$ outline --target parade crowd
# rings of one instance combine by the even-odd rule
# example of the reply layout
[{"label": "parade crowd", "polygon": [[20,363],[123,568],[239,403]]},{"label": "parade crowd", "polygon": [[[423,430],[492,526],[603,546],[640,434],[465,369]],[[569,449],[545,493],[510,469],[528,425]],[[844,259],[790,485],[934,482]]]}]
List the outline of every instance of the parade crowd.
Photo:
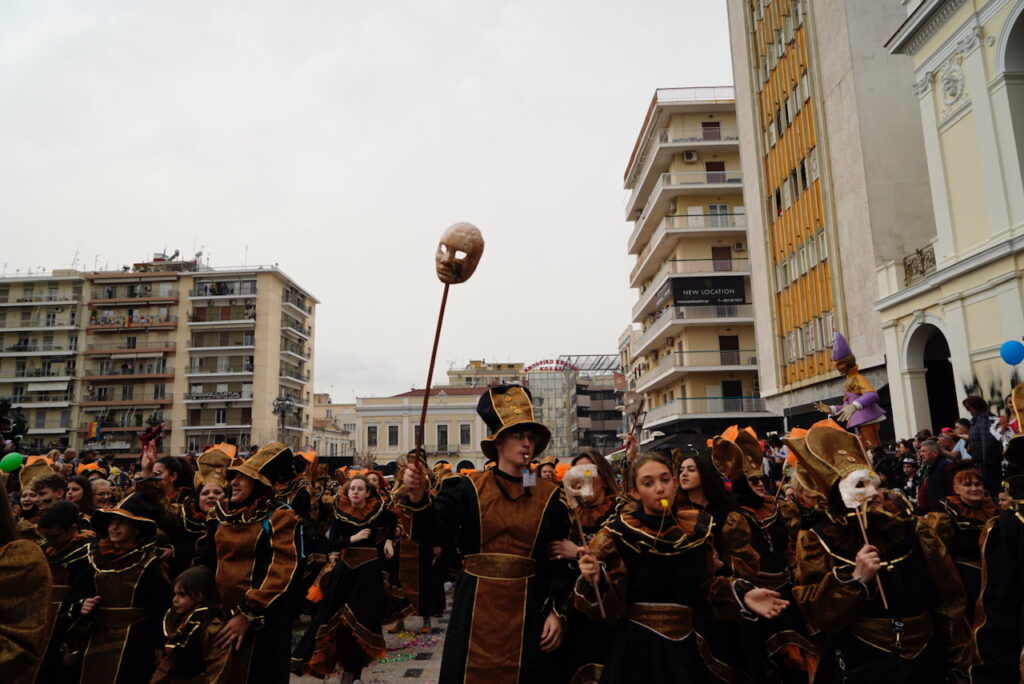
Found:
[{"label": "parade crowd", "polygon": [[[551,431],[534,419],[531,394],[519,384],[485,389],[476,408],[491,432],[480,444],[490,463],[483,469],[457,473],[412,451],[392,479],[378,470],[322,472],[315,455],[274,442],[241,454],[233,444],[212,444],[196,457],[159,456],[160,431],[148,431],[138,466],[125,473],[85,453],[32,454],[6,476],[0,510],[0,682],[287,682],[292,673],[358,682],[365,667],[387,655],[385,632],[430,628],[447,607],[446,584],[454,587],[439,681],[448,683],[727,682],[1011,682],[1024,680],[1024,441],[1013,405],[1024,407],[1024,384],[1006,401],[1006,414],[997,418],[979,396],[964,400],[965,419],[886,447],[864,442],[831,418],[767,439],[737,425],[710,440],[708,454],[640,450],[631,435],[617,461],[587,447],[562,462],[545,453]],[[2,423],[6,453],[17,449],[17,425]]]}]

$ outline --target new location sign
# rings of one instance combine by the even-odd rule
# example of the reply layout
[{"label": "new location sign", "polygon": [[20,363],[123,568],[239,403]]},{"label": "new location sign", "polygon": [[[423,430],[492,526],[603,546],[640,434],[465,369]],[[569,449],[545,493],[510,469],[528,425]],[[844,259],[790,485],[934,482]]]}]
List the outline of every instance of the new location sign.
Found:
[{"label": "new location sign", "polygon": [[672,283],[673,298],[676,305],[701,305],[734,304],[745,303],[746,299],[745,295],[744,280],[743,276],[722,276],[720,277],[695,277],[673,278]]}]

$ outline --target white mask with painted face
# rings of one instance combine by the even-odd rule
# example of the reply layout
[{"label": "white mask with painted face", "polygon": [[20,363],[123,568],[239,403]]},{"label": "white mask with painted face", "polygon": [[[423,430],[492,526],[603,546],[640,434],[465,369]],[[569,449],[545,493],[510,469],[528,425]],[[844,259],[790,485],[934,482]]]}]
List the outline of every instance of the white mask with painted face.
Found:
[{"label": "white mask with painted face", "polygon": [[593,481],[598,475],[596,466],[589,464],[580,464],[570,468],[563,477],[562,484],[566,491],[568,501],[571,508],[576,508],[580,503],[593,497]]},{"label": "white mask with painted face", "polygon": [[868,502],[878,494],[878,488],[881,484],[880,479],[873,471],[865,469],[859,469],[848,474],[839,481],[839,491],[845,506],[851,509],[855,509]]}]

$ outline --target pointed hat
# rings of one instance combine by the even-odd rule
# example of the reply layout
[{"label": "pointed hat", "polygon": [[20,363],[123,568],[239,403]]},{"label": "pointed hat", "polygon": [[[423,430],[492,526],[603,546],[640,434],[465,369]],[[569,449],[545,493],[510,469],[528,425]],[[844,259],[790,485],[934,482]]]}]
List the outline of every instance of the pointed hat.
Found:
[{"label": "pointed hat", "polygon": [[834,335],[832,359],[834,361],[838,361],[854,355],[845,337],[839,332],[835,332]]}]

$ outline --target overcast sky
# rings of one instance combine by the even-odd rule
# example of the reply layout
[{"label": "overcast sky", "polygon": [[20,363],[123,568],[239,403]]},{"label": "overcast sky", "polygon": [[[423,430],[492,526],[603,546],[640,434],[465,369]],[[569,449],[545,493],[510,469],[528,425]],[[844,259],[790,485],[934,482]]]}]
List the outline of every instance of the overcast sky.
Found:
[{"label": "overcast sky", "polygon": [[433,254],[440,233],[454,221],[474,222],[488,244],[473,279],[451,290],[434,381],[443,382],[445,369],[474,358],[528,363],[557,354],[614,353],[636,296],[629,286],[622,174],[651,98],[657,87],[730,84],[731,74],[724,3],[683,0],[636,2],[581,0],[437,0],[188,2],[7,0],[0,4],[0,215],[4,243],[0,260],[7,274],[30,267],[68,268],[77,253],[79,268],[118,268],[162,250],[205,251],[214,266],[275,263],[318,298],[315,377],[317,391],[331,391],[335,401],[402,392],[424,382],[442,286],[434,275]]}]

